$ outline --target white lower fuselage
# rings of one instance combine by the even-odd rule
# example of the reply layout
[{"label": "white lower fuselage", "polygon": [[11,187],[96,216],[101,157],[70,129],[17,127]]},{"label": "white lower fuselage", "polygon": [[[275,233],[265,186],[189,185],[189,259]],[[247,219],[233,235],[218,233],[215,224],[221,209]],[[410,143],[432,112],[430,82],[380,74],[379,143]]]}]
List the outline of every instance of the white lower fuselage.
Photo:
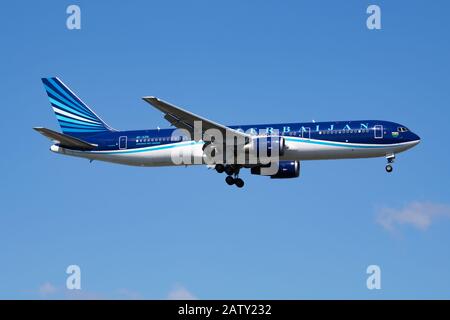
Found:
[{"label": "white lower fuselage", "polygon": [[[51,151],[61,154],[85,158],[89,159],[127,165],[152,167],[153,166],[169,166],[188,165],[205,164],[205,156],[202,148],[204,142],[186,141],[168,144],[130,149],[99,151],[80,151],[63,148],[56,145],[51,146]],[[418,144],[420,140],[389,144],[371,144],[347,143],[324,140],[309,139],[294,137],[285,137],[286,149],[283,156],[279,156],[279,160],[315,160],[338,159],[361,158],[384,157],[402,152],[409,149]]]}]

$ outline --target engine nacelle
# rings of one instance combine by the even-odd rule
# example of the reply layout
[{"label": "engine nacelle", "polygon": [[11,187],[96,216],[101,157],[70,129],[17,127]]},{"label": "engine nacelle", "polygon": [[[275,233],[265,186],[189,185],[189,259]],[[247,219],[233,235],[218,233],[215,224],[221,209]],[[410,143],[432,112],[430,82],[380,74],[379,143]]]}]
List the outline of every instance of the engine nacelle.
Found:
[{"label": "engine nacelle", "polygon": [[[278,170],[276,174],[269,176],[273,179],[277,179],[294,178],[299,177],[300,173],[300,162],[298,161],[279,161],[279,163]],[[257,175],[261,175],[261,166],[257,166],[259,167],[255,167],[251,168],[251,174]]]},{"label": "engine nacelle", "polygon": [[285,139],[283,137],[275,136],[266,136],[262,137],[256,137],[252,138],[250,142],[244,147],[244,150],[251,152],[257,157],[263,156],[270,157],[278,153],[278,156],[283,156],[286,147],[285,143]]}]

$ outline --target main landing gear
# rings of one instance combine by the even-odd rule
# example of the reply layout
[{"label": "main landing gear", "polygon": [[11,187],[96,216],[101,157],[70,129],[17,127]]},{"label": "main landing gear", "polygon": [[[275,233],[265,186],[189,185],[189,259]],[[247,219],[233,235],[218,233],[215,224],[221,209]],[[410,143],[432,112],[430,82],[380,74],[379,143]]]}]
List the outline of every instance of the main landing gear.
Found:
[{"label": "main landing gear", "polygon": [[389,173],[393,171],[393,167],[392,165],[395,159],[395,154],[389,154],[387,155],[386,156],[387,162],[388,162],[386,166],[385,165],[385,170]]},{"label": "main landing gear", "polygon": [[215,170],[219,173],[223,173],[224,171],[227,175],[226,179],[225,177],[225,182],[229,185],[235,185],[239,188],[241,188],[244,186],[244,182],[240,177],[239,179],[239,174],[240,168],[238,167],[233,166],[229,165],[218,164],[215,166]]}]

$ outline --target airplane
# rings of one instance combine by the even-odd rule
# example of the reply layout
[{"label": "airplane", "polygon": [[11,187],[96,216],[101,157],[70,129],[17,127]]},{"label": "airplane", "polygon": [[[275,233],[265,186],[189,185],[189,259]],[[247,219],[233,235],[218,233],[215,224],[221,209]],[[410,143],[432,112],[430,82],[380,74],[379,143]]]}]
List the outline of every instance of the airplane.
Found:
[{"label": "airplane", "polygon": [[[340,159],[385,157],[387,161],[385,168],[386,172],[392,172],[396,154],[407,150],[419,144],[421,138],[405,126],[391,121],[369,120],[243,125],[226,126],[197,115],[153,96],[146,96],[142,99],[162,112],[166,120],[176,128],[121,131],[114,129],[107,124],[57,77],[41,78],[49,100],[61,128],[62,132],[40,127],[32,128],[53,141],[50,150],[59,154],[84,158],[92,161],[97,160],[127,165],[148,167],[169,166],[177,166],[205,164],[219,173],[226,173],[226,183],[240,188],[244,187],[244,182],[239,176],[240,169],[249,169],[252,175],[266,175],[273,179],[295,178],[300,176],[300,162],[306,160]],[[213,137],[209,140],[201,135],[209,130],[239,138],[242,143],[235,142],[234,149],[245,150],[256,140],[265,140],[263,147],[267,153],[278,151],[277,166],[276,171],[269,174],[264,173],[264,168],[268,166],[257,159],[256,163],[218,161],[214,164],[208,164],[205,148],[215,143]],[[172,154],[176,150],[188,153],[194,161],[190,163],[175,163]],[[201,124],[200,137],[195,137],[198,123]],[[224,148],[223,140],[216,148]]]}]

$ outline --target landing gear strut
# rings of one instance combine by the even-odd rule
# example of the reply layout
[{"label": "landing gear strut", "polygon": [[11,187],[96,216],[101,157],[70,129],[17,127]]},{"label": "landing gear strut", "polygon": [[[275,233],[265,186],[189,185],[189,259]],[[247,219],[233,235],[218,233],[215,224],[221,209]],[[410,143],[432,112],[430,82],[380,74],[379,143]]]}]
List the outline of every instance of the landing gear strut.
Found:
[{"label": "landing gear strut", "polygon": [[395,155],[393,154],[390,154],[386,155],[387,162],[388,162],[386,166],[385,165],[385,170],[389,173],[393,171],[393,167],[392,165],[395,159]]}]

